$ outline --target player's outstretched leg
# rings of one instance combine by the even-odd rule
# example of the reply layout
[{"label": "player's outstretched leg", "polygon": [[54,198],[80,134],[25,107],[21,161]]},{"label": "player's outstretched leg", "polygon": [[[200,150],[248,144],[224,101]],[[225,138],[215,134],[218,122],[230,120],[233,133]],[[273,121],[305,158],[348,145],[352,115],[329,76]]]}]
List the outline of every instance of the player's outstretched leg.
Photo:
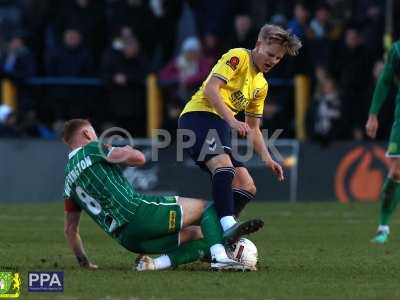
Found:
[{"label": "player's outstretched leg", "polygon": [[[207,243],[210,248],[211,258],[211,269],[216,270],[223,270],[227,269],[240,270],[245,270],[248,268],[242,264],[238,262],[228,258],[226,251],[222,243],[222,231],[214,205],[209,205],[204,212],[200,223],[202,232]],[[239,234],[239,230],[235,230],[235,234]],[[241,238],[239,236],[237,239]]]},{"label": "player's outstretched leg", "polygon": [[[243,264],[228,258],[226,251],[222,243],[222,232],[216,212],[213,205],[209,205],[204,211],[201,217],[200,224],[204,238],[197,240],[187,241],[186,234],[189,228],[184,228],[180,233],[180,239],[184,243],[173,250],[167,251],[167,255],[163,255],[154,259],[147,256],[140,257],[136,264],[136,270],[140,271],[155,270],[160,270],[169,268],[196,261],[207,255],[212,257],[211,269],[216,270],[249,270],[249,268]],[[158,247],[161,253],[167,249],[162,249],[163,242],[162,239],[168,240],[168,236],[155,240],[146,241],[141,243],[141,248],[146,249],[152,249],[153,254]],[[197,209],[195,207],[198,200],[185,198],[179,198],[184,203],[183,207],[184,215],[187,211],[187,216],[193,215]]]},{"label": "player's outstretched leg", "polygon": [[[135,263],[135,269],[138,271],[150,271],[163,270],[171,268],[175,268],[181,265],[197,261],[204,257],[209,251],[208,243],[203,239],[200,240],[190,241],[183,244],[181,246],[165,255],[162,255],[156,258],[145,255],[138,256]],[[237,271],[252,271],[250,267],[236,261],[227,258],[220,261],[211,261],[211,270],[218,271],[228,270]]]}]

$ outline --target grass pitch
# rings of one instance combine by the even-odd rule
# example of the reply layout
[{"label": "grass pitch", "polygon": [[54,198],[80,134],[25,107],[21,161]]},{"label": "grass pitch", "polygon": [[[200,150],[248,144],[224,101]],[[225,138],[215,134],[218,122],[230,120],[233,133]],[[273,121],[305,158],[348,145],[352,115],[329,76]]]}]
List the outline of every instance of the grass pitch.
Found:
[{"label": "grass pitch", "polygon": [[[112,300],[117,299],[266,299],[274,300],[285,299],[400,299],[400,222],[394,217],[390,242],[384,246],[372,245],[369,241],[375,231],[378,212],[378,204],[360,204],[345,206],[338,203],[266,204],[257,203],[249,205],[243,217],[262,217],[266,222],[266,227],[260,232],[249,237],[258,247],[260,259],[258,272],[246,273],[208,273],[206,264],[197,263],[171,271],[138,273],[131,270],[135,255],[125,250],[105,235],[85,214],[82,219],[81,233],[88,256],[101,268],[97,271],[86,271],[78,268],[75,260],[63,237],[63,203],[31,205],[0,205],[0,271],[8,266],[15,267],[21,272],[23,293],[20,299],[61,299],[65,300],[84,299]],[[64,271],[64,293],[27,293],[28,271]]]}]

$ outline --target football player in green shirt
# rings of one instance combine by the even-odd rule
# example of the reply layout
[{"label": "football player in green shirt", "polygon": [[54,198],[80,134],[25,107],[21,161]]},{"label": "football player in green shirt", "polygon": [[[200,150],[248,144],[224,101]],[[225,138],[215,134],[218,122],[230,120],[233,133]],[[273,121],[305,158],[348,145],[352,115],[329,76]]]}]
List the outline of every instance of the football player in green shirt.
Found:
[{"label": "football player in green shirt", "polygon": [[374,91],[372,102],[369,113],[369,117],[366,126],[367,135],[372,138],[375,138],[379,124],[377,116],[383,104],[387,98],[389,91],[392,86],[397,86],[396,104],[393,127],[391,131],[389,144],[386,155],[390,158],[390,170],[382,188],[381,197],[381,202],[380,223],[376,235],[371,241],[375,243],[382,244],[388,240],[389,232],[389,221],[400,199],[400,109],[400,41],[396,41],[392,46],[390,50],[382,73],[378,81]]},{"label": "football player in green shirt", "polygon": [[[97,269],[96,265],[92,264],[87,257],[79,233],[79,222],[82,209],[111,237],[127,249],[136,253],[154,254],[167,253],[154,259],[148,256],[139,256],[135,266],[138,271],[153,270],[160,270],[195,261],[206,255],[212,258],[211,269],[231,269],[248,270],[245,265],[229,258],[226,253],[223,243],[222,231],[213,204],[204,200],[180,197],[156,196],[143,195],[135,191],[131,185],[123,175],[118,164],[122,163],[132,166],[139,166],[145,164],[145,157],[141,152],[129,146],[121,147],[113,147],[102,144],[98,139],[95,131],[89,121],[81,119],[74,119],[67,122],[64,127],[63,140],[71,149],[65,171],[65,185],[64,189],[65,209],[65,235],[80,265],[92,269]],[[253,228],[253,222],[263,222],[260,220],[251,220],[240,225],[227,240],[234,241],[244,234],[250,233]]]}]

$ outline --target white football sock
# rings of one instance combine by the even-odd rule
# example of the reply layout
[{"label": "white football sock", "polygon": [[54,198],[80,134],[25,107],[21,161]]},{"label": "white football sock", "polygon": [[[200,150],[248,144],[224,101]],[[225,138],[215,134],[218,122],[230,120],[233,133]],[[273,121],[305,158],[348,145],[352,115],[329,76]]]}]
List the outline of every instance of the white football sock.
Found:
[{"label": "white football sock", "polygon": [[378,227],[378,231],[382,231],[387,233],[388,234],[390,233],[390,229],[388,225],[379,225]]},{"label": "white football sock", "polygon": [[228,259],[228,257],[226,253],[226,251],[223,245],[221,244],[216,244],[212,246],[211,245],[210,250],[211,256],[217,260],[218,261],[225,259]]},{"label": "white football sock", "polygon": [[234,217],[232,216],[225,216],[220,219],[220,221],[223,231],[225,231],[227,230],[237,223]]},{"label": "white football sock", "polygon": [[172,266],[171,261],[168,255],[163,255],[158,257],[153,260],[154,261],[155,269],[157,270],[161,270],[166,269]]}]

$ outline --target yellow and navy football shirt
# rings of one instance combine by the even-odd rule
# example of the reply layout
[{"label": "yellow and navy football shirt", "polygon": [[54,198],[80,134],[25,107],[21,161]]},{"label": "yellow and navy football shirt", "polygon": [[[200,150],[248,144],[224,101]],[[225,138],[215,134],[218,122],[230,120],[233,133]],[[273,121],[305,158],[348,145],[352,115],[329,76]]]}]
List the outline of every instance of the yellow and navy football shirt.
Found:
[{"label": "yellow and navy football shirt", "polygon": [[209,79],[213,76],[215,76],[225,81],[226,85],[222,86],[220,90],[220,94],[227,107],[235,114],[244,110],[247,115],[255,117],[263,117],[264,101],[266,97],[268,88],[268,84],[264,77],[262,72],[257,72],[251,58],[251,54],[249,50],[242,48],[236,48],[226,52],[213,68],[207,78],[199,89],[192,97],[185,107],[181,114],[182,115],[189,112],[204,111],[218,114],[213,106],[205,95],[204,90]]}]

